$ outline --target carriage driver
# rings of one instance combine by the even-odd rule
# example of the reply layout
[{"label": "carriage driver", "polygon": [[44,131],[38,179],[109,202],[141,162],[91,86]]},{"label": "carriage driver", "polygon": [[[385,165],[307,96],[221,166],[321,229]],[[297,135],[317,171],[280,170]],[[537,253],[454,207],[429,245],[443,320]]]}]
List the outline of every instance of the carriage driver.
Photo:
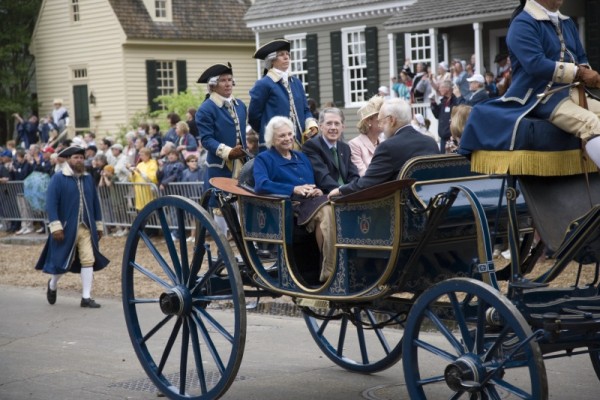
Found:
[{"label": "carriage driver", "polygon": [[[208,96],[196,112],[195,119],[200,135],[202,146],[207,150],[206,165],[206,178],[204,182],[204,190],[208,190],[211,186],[209,180],[214,177],[221,177],[236,178],[242,165],[242,160],[246,157],[245,144],[247,109],[245,104],[233,96],[233,87],[235,83],[231,64],[214,64],[203,72],[198,80],[198,83],[206,83]],[[227,235],[227,226],[217,206],[216,199],[213,195],[209,204],[213,209],[215,221],[224,235]]]},{"label": "carriage driver", "polygon": [[[505,95],[501,98],[481,104],[474,108],[461,139],[459,153],[467,155],[476,150],[512,150],[512,137],[521,119],[526,115],[548,120],[559,128],[584,140],[586,152],[596,165],[600,167],[600,102],[593,99],[587,99],[587,110],[580,101],[578,90],[566,86],[575,82],[580,82],[590,88],[600,88],[600,75],[588,65],[588,60],[579,37],[577,27],[573,20],[559,11],[563,0],[521,0],[521,5],[516,9],[508,29],[507,44],[511,54],[512,72],[512,83]],[[486,128],[492,118],[495,122],[493,134]],[[535,95],[547,92],[547,96],[539,97]],[[561,87],[565,89],[549,93]]]}]

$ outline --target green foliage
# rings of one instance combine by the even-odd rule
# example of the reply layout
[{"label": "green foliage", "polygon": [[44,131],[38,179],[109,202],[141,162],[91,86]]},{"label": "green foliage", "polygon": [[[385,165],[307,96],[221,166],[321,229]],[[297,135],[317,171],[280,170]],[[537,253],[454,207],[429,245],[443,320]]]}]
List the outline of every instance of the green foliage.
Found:
[{"label": "green foliage", "polygon": [[150,115],[154,121],[160,125],[162,133],[168,129],[167,115],[172,112],[178,113],[182,120],[185,120],[185,114],[189,108],[193,108],[197,109],[204,100],[205,96],[205,92],[198,88],[188,88],[185,92],[181,92],[177,94],[171,95],[158,96],[155,100],[158,104],[163,104],[164,110],[153,111]]},{"label": "green foliage", "polygon": [[[34,59],[29,52],[29,48],[37,16],[42,0],[24,0],[18,1],[0,0],[0,20],[4,22],[0,24],[0,118],[3,122],[2,130],[11,131],[14,121],[10,116],[16,112],[25,116],[31,112],[37,110],[37,104],[30,94],[30,84],[34,75]],[[0,143],[8,138],[0,136]]]}]

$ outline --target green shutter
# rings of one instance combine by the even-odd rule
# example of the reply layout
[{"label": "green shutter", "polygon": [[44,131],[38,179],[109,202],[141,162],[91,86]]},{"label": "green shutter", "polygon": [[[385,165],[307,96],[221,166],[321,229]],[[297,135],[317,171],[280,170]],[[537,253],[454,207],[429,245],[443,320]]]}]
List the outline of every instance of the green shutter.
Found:
[{"label": "green shutter", "polygon": [[330,32],[331,48],[332,81],[333,101],[339,107],[344,107],[344,84],[343,77],[344,75],[343,64],[341,31]]},{"label": "green shutter", "polygon": [[404,64],[405,60],[405,53],[406,49],[405,42],[405,32],[401,32],[396,34],[396,55],[397,65],[398,71],[395,73],[399,74],[399,72],[402,68]]},{"label": "green shutter", "polygon": [[87,85],[73,85],[74,113],[74,120],[76,129],[81,128],[90,128],[88,89]]},{"label": "green shutter", "polygon": [[380,85],[379,76],[378,42],[377,27],[367,27],[365,30],[365,42],[366,46],[367,68],[366,72],[367,80],[366,84],[367,92],[366,100],[378,93],[378,89]]},{"label": "green shutter", "polygon": [[183,92],[187,90],[187,74],[186,61],[184,60],[178,60],[177,62],[176,60],[177,78],[177,93]]},{"label": "green shutter", "polygon": [[307,89],[308,97],[314,99],[320,105],[319,78],[318,47],[318,39],[317,34],[310,34],[306,36],[307,58],[307,64],[306,68],[307,72]]},{"label": "green shutter", "polygon": [[160,109],[159,105],[153,100],[158,97],[157,80],[157,66],[155,60],[146,60],[146,67],[147,87],[148,105],[151,111],[156,111]]}]

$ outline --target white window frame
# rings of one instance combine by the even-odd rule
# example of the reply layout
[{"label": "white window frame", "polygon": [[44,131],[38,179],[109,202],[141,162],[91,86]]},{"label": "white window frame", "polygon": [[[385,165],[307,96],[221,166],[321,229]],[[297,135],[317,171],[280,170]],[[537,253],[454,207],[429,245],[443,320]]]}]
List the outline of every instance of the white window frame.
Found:
[{"label": "white window frame", "polygon": [[344,97],[345,107],[361,107],[367,100],[366,96],[368,92],[367,85],[367,65],[366,42],[366,25],[354,27],[342,28],[341,32],[342,44],[342,61],[343,65]]},{"label": "white window frame", "polygon": [[153,21],[162,22],[172,22],[172,0],[142,0],[150,17]]},{"label": "white window frame", "polygon": [[166,0],[154,0],[154,15],[156,19],[166,19],[168,14],[168,1]]},{"label": "white window frame", "polygon": [[86,66],[74,66],[72,67],[71,68],[71,80],[76,81],[78,81],[87,80],[88,76],[88,70]]},{"label": "white window frame", "polygon": [[79,0],[70,0],[69,8],[70,14],[70,19],[72,23],[77,23],[81,22],[81,16],[80,5]]},{"label": "white window frame", "polygon": [[433,49],[434,39],[431,34],[431,32],[420,32],[418,33],[406,33],[405,36],[406,50],[408,57],[411,61],[411,68],[414,73],[416,70],[416,65],[420,62],[430,65],[438,65],[433,63]]},{"label": "white window frame", "polygon": [[298,33],[300,34],[285,35],[284,38],[290,42],[290,70],[293,75],[302,81],[303,86],[306,93],[306,88],[308,84],[307,77],[307,71],[305,68],[307,65],[307,54],[306,33]]},{"label": "white window frame", "polygon": [[[177,75],[176,60],[156,60],[156,82],[157,92],[159,96],[177,94]],[[164,109],[164,105],[161,104],[161,108]]]}]

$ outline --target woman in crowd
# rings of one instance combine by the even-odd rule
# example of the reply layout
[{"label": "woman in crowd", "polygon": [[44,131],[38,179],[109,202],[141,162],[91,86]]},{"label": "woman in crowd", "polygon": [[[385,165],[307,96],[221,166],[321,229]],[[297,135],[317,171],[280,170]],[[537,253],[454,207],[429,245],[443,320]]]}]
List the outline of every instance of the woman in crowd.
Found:
[{"label": "woman in crowd", "polygon": [[356,166],[360,176],[363,176],[373,157],[376,147],[379,143],[379,137],[381,133],[377,121],[379,110],[384,100],[382,96],[373,96],[364,106],[359,109],[357,113],[360,119],[357,126],[360,134],[348,142],[351,150],[351,160]]},{"label": "woman in crowd", "polygon": [[193,154],[197,157],[199,156],[198,143],[196,139],[190,132],[188,124],[185,122],[181,121],[176,124],[176,133],[178,138],[176,143],[176,147],[177,151],[181,154],[181,159],[186,160],[188,156]]},{"label": "woman in crowd", "polygon": [[149,183],[158,184],[157,172],[158,174],[158,164],[156,160],[152,158],[150,149],[146,148],[141,148],[139,151],[140,162],[134,166],[129,166],[131,173],[131,181],[135,184],[134,188],[135,194],[135,206],[136,210],[141,211],[144,207],[147,204],[157,196],[152,191],[151,185],[145,185]]},{"label": "woman in crowd", "polygon": [[265,128],[265,144],[268,150],[260,153],[255,159],[253,172],[255,181],[255,191],[260,194],[276,194],[289,196],[298,203],[294,210],[297,216],[297,225],[304,226],[309,233],[314,231],[323,259],[320,281],[324,281],[331,276],[334,269],[334,254],[335,250],[331,221],[332,212],[326,207],[327,199],[321,190],[315,186],[314,175],[310,161],[303,153],[293,150],[295,139],[294,125],[289,118],[277,116],[271,119]]}]

